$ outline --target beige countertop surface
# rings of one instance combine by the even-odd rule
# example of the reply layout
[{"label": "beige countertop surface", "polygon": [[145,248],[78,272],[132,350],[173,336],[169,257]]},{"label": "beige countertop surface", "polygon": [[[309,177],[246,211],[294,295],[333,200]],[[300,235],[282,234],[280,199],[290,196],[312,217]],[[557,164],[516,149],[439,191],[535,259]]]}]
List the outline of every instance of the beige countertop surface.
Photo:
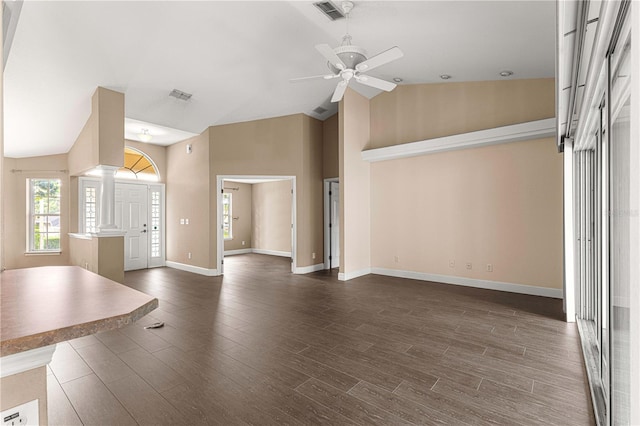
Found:
[{"label": "beige countertop surface", "polygon": [[0,273],[0,355],[5,356],[108,330],[116,329],[133,322],[155,309],[158,305],[157,299],[76,266],[51,266],[44,267],[8,270]]}]

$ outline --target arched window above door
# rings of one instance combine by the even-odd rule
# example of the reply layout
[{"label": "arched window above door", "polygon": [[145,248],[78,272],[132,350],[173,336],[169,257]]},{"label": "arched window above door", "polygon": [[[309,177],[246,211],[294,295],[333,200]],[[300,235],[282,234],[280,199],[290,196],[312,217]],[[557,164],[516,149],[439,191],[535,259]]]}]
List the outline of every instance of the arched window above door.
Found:
[{"label": "arched window above door", "polygon": [[117,171],[116,178],[121,179],[152,181],[160,181],[156,165],[152,159],[142,152],[134,148],[126,146],[124,153],[124,166]]}]

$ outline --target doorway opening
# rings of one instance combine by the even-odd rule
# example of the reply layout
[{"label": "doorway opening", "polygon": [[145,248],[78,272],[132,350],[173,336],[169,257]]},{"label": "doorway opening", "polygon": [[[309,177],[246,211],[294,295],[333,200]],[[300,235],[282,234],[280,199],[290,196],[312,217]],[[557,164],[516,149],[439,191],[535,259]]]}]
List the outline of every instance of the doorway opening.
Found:
[{"label": "doorway opening", "polygon": [[325,269],[333,269],[340,267],[340,217],[340,187],[338,178],[330,178],[324,180],[324,261]]},{"label": "doorway opening", "polygon": [[224,258],[230,256],[256,254],[275,256],[279,258],[278,263],[285,259],[290,263],[290,270],[294,273],[296,266],[296,176],[218,175],[217,180],[217,270],[224,275]]}]

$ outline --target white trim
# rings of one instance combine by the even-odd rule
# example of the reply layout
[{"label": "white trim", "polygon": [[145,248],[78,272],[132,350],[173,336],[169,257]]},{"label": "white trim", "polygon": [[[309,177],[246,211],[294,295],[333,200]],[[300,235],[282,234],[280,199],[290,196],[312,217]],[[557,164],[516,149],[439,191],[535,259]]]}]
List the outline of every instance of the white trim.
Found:
[{"label": "white trim", "polygon": [[322,263],[321,264],[317,264],[304,267],[297,267],[293,273],[296,274],[306,274],[318,271],[323,270],[325,269],[325,265],[326,264]]},{"label": "white trim", "polygon": [[372,162],[404,158],[460,149],[474,148],[491,145],[552,137],[556,137],[556,118],[545,119],[489,129],[431,139],[363,151],[361,154],[364,161]]},{"label": "white trim", "polygon": [[217,276],[221,275],[217,269],[209,269],[191,265],[170,261],[167,260],[165,263],[166,267],[170,267],[171,268],[189,272],[201,275],[210,276]]},{"label": "white trim", "polygon": [[574,200],[573,188],[574,184],[573,143],[571,139],[565,139],[564,143],[563,166],[563,173],[564,177],[563,186],[563,221],[564,277],[563,287],[565,320],[568,322],[576,322],[576,297],[575,274],[575,254],[574,247],[575,239],[574,216],[573,204]]},{"label": "white trim", "polygon": [[0,377],[2,378],[27,371],[33,369],[49,364],[56,349],[56,344],[20,352],[10,355],[0,357]]},{"label": "white trim", "polygon": [[372,268],[366,268],[360,270],[344,273],[340,272],[338,275],[338,280],[343,281],[347,281],[353,279],[373,273],[372,272]]},{"label": "white trim", "polygon": [[248,254],[253,253],[253,249],[251,248],[247,248],[245,249],[225,250],[224,252],[224,256],[230,256],[244,254]]},{"label": "white trim", "polygon": [[562,299],[563,291],[559,289],[540,287],[511,283],[484,280],[453,276],[441,275],[410,271],[388,269],[384,268],[372,268],[371,273],[381,275],[441,283],[465,286],[523,294],[556,298]]},{"label": "white trim", "polygon": [[276,256],[287,257],[291,257],[291,252],[280,251],[272,250],[261,249],[253,248],[251,253],[259,254]]}]

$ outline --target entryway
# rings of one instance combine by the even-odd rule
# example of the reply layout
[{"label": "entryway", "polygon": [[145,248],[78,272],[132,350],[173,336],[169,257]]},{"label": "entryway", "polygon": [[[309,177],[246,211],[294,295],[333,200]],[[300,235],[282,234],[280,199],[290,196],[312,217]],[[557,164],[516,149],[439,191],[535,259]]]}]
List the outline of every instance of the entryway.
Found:
[{"label": "entryway", "polygon": [[[266,255],[263,259],[271,259],[279,264],[285,262],[290,265],[287,269],[294,273],[296,266],[296,176],[281,176],[227,175],[217,177],[217,246],[218,258],[217,269],[221,274],[225,274],[225,257],[253,254]],[[235,272],[238,268],[232,268],[227,272]]]}]

